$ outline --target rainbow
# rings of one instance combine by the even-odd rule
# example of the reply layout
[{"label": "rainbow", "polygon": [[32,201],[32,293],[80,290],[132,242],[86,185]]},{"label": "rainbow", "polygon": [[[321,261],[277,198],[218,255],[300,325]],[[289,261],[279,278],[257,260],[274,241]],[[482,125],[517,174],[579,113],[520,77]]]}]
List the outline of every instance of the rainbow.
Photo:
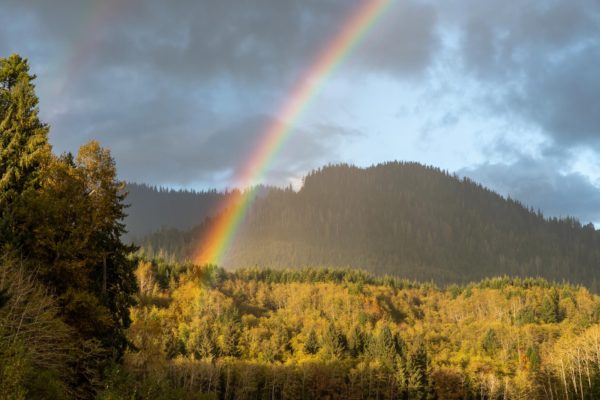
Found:
[{"label": "rainbow", "polygon": [[236,180],[242,187],[250,188],[241,194],[241,199],[232,195],[222,207],[224,211],[211,222],[207,232],[203,236],[195,255],[195,262],[199,264],[221,264],[225,252],[229,247],[241,222],[256,196],[254,191],[251,187],[260,181],[297,123],[315,98],[326,80],[339,66],[367,33],[391,2],[391,0],[361,0],[360,4],[351,14],[335,37],[323,49],[288,97],[277,114],[277,118],[270,124],[262,135],[246,166]]},{"label": "rainbow", "polygon": [[100,36],[105,28],[111,26],[112,21],[118,14],[124,10],[124,4],[118,0],[108,0],[101,2],[91,2],[87,6],[82,4],[83,7],[87,7],[83,16],[79,19],[76,33],[72,36],[76,40],[66,47],[62,55],[58,57],[58,70],[63,72],[61,78],[54,82],[54,91],[57,97],[63,97],[79,79],[83,68],[100,45]]}]

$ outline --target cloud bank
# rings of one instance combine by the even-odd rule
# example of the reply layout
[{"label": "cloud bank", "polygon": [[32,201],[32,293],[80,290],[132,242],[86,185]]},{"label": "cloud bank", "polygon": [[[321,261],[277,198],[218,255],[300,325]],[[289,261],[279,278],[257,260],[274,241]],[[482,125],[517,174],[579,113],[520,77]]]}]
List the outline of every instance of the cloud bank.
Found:
[{"label": "cloud bank", "polygon": [[[360,1],[337,0],[159,1],[4,0],[0,17],[0,55],[18,52],[29,58],[38,79],[42,113],[52,126],[51,141],[58,151],[70,151],[94,136],[112,149],[124,179],[169,185],[228,186],[267,125],[277,117],[276,110],[311,61]],[[443,2],[409,0],[395,2],[334,77],[340,85],[354,89],[355,96],[361,96],[363,79],[396,81],[409,88],[408,93],[380,90],[374,108],[384,100],[400,104],[427,125],[435,115],[445,115],[425,137],[429,141],[458,126],[465,132],[455,136],[447,151],[457,151],[477,128],[484,137],[477,159],[487,161],[462,165],[460,171],[553,215],[575,214],[585,221],[598,221],[598,163],[581,163],[581,153],[592,159],[600,154],[600,5],[594,0],[513,1],[448,0]],[[301,121],[265,179],[270,183],[284,183],[323,163],[347,160],[344,149],[357,138],[381,140],[375,133],[387,126],[353,127],[353,117],[364,111],[355,107],[347,111],[347,118],[328,114],[328,109],[314,110],[311,120]],[[503,133],[487,131],[484,122],[487,117],[500,121],[508,137],[518,131],[525,142],[530,135],[535,157],[501,141]],[[384,161],[377,154],[390,154],[369,146],[372,162]],[[329,98],[343,106],[349,99],[329,93]],[[453,104],[446,112],[422,107]],[[443,160],[430,159],[428,164],[443,164]],[[411,92],[420,92],[417,106]],[[386,128],[402,130],[403,126]]]}]

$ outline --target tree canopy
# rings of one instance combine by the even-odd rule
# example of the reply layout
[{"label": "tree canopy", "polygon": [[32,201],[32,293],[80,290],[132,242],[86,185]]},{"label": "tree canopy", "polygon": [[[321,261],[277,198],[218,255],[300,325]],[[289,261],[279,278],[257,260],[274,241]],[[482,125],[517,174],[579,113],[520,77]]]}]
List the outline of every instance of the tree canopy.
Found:
[{"label": "tree canopy", "polygon": [[[93,141],[81,147],[75,158],[71,154],[54,155],[48,143],[48,126],[39,120],[38,101],[27,61],[16,54],[0,60],[0,257],[0,283],[1,305],[0,354],[5,362],[0,367],[0,386],[13,388],[5,392],[8,398],[37,398],[35,387],[51,384],[66,397],[91,398],[97,390],[103,369],[113,360],[119,360],[128,345],[124,330],[130,325],[129,309],[134,303],[133,295],[137,289],[134,273],[134,263],[128,256],[135,248],[123,243],[125,208],[124,184],[118,180],[114,161],[109,151]],[[55,362],[38,362],[45,354],[55,354]]]}]

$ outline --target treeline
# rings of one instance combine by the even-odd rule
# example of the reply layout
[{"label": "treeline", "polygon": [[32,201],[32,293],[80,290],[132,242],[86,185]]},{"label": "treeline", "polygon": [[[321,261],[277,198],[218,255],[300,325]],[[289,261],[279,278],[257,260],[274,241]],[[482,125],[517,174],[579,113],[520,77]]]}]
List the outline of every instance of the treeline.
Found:
[{"label": "treeline", "polygon": [[137,288],[134,272],[136,262],[129,258],[134,247],[123,244],[125,205],[124,184],[117,180],[115,164],[109,152],[94,141],[82,146],[77,154],[54,155],[48,142],[49,127],[38,119],[38,101],[27,61],[16,54],[6,58],[0,58],[0,399],[93,399],[103,384],[106,370],[121,359],[130,342],[125,332],[131,321],[129,313]]},{"label": "treeline", "polygon": [[207,217],[216,214],[229,196],[239,196],[238,191],[231,191],[219,192],[215,190],[204,191],[182,190],[177,190],[134,183],[127,183],[126,188],[128,194],[127,201],[130,205],[125,221],[127,228],[127,239],[133,240],[163,229],[171,229],[188,230],[197,225]]},{"label": "treeline", "polygon": [[494,278],[485,281],[440,289],[428,283],[387,280],[358,271],[329,269],[277,270],[246,269],[229,273],[219,268],[169,264],[149,260],[140,262],[136,274],[140,291],[140,304],[133,309],[129,336],[138,351],[126,353],[125,366],[112,376],[100,398],[173,399],[306,399],[315,398],[348,399],[559,399],[567,398],[592,399],[600,397],[600,327],[600,298],[582,287],[551,283],[542,279]]},{"label": "treeline", "polygon": [[[202,191],[183,189],[176,190],[167,188],[129,182],[126,186],[128,207],[125,221],[127,232],[125,236],[126,240],[135,242],[150,234],[160,231],[166,232],[164,236],[169,236],[169,230],[190,230],[206,219],[219,213],[222,209],[223,205],[241,196],[238,189],[219,191],[214,189]],[[266,195],[269,191],[276,189],[269,186],[259,185],[253,189],[256,194],[261,197]],[[156,250],[160,252],[160,245]]]},{"label": "treeline", "polygon": [[[435,168],[413,163],[391,162],[364,169],[346,165],[329,166],[309,173],[301,190],[273,190],[253,204],[240,228],[237,237],[224,259],[224,266],[234,268],[256,266],[279,268],[328,265],[342,267],[363,268],[371,272],[427,281],[432,280],[439,284],[462,283],[497,275],[540,276],[555,281],[565,280],[584,284],[595,291],[600,290],[600,234],[591,224],[583,225],[573,218],[547,218],[514,200],[505,198],[466,178],[462,179]],[[148,236],[142,243],[143,247],[161,250],[179,260],[191,259],[210,229],[212,219],[207,219],[204,224],[189,232],[168,231]]]}]

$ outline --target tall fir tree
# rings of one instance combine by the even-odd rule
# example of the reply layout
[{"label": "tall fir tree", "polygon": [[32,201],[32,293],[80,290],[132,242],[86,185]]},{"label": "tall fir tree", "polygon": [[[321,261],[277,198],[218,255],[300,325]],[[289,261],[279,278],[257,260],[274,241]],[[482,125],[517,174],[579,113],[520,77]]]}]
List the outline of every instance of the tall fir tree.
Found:
[{"label": "tall fir tree", "polygon": [[13,250],[17,250],[27,232],[22,229],[18,216],[18,211],[22,194],[29,190],[34,190],[39,187],[42,166],[46,163],[52,153],[48,141],[48,126],[40,121],[39,117],[38,100],[33,83],[35,76],[29,73],[29,66],[27,60],[18,55],[14,54],[6,58],[0,58],[0,247],[4,248],[9,247]]},{"label": "tall fir tree", "polygon": [[127,347],[125,332],[130,323],[129,309],[133,304],[137,286],[134,274],[134,262],[128,256],[136,248],[123,243],[125,208],[124,183],[118,180],[115,163],[109,152],[94,141],[82,146],[76,158],[69,154],[59,157],[53,156],[48,140],[48,126],[40,121],[38,114],[38,101],[27,61],[16,54],[0,60],[0,252],[8,257],[18,258],[20,265],[52,294],[58,308],[58,317],[73,329],[74,377],[69,378],[79,398],[92,398],[101,372],[111,360],[119,360]]},{"label": "tall fir tree", "polygon": [[319,345],[317,336],[315,331],[312,327],[308,334],[306,341],[304,344],[304,351],[308,354],[316,354],[318,351],[320,347]]}]

